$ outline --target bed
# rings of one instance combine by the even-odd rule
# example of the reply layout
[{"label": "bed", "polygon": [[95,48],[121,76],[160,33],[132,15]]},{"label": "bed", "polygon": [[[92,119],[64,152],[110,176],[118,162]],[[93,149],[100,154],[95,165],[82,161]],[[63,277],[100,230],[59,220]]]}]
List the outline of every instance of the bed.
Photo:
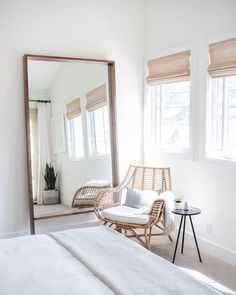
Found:
[{"label": "bed", "polygon": [[137,295],[146,294],[179,294],[183,295],[196,294],[220,294],[209,287],[194,279],[174,265],[145,249],[140,245],[109,228],[102,226],[84,228],[40,235],[19,237],[0,241],[0,295],[50,295],[107,294],[133,294]]}]

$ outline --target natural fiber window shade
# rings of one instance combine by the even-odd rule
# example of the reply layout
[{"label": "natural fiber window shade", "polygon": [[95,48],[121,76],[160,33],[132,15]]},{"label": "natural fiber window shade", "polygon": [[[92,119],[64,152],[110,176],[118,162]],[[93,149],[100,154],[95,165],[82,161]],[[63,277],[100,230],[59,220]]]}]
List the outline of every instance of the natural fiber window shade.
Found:
[{"label": "natural fiber window shade", "polygon": [[147,81],[149,85],[156,85],[168,83],[172,83],[182,81],[188,80],[190,76],[190,50],[185,51],[181,52],[175,54],[154,59],[148,61],[148,74]]},{"label": "natural fiber window shade", "polygon": [[215,77],[221,77],[233,75],[236,75],[236,38],[228,40],[212,44],[211,43],[209,47],[210,57],[210,64],[208,68],[209,75],[214,78]]},{"label": "natural fiber window shade", "polygon": [[81,111],[80,102],[80,98],[77,98],[66,105],[66,116],[68,119],[72,119],[79,115],[80,115]]},{"label": "natural fiber window shade", "polygon": [[86,108],[89,112],[92,111],[93,111],[106,105],[107,104],[106,89],[106,84],[104,84],[100,86],[91,91],[86,94],[87,102]]}]

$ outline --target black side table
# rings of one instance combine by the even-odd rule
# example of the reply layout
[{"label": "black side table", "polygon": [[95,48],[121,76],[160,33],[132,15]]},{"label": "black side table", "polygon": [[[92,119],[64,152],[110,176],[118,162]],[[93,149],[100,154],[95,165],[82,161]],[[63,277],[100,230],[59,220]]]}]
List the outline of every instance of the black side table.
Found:
[{"label": "black side table", "polygon": [[191,207],[186,211],[182,209],[175,209],[171,211],[173,213],[177,215],[181,215],[181,219],[179,227],[178,234],[175,247],[174,254],[172,262],[173,263],[175,262],[175,258],[178,245],[179,239],[180,234],[183,220],[184,218],[183,233],[182,238],[182,242],[181,253],[183,253],[184,245],[185,229],[186,221],[186,217],[189,216],[190,221],[194,238],[198,254],[200,262],[202,262],[202,261],[198,245],[192,220],[191,216],[194,215],[200,214],[201,212],[201,210],[197,208]]}]

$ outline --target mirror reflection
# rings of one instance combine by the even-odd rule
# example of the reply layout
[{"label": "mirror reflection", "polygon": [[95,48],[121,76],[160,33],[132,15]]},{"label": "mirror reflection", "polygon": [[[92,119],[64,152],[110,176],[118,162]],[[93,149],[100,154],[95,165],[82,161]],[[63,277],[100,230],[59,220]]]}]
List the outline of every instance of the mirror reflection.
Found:
[{"label": "mirror reflection", "polygon": [[28,59],[29,111],[32,188],[35,217],[45,216],[53,214],[71,213],[93,206],[95,197],[101,188],[111,186],[112,177],[110,143],[109,116],[108,66],[105,64],[81,61],[53,61]]}]

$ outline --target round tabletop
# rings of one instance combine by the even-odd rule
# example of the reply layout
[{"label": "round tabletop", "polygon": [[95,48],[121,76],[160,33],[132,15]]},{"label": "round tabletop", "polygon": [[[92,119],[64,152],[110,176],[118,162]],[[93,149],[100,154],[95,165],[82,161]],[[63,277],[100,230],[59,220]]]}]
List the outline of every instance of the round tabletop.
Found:
[{"label": "round tabletop", "polygon": [[180,209],[174,209],[170,211],[173,213],[179,215],[196,215],[201,213],[201,210],[199,208],[193,207],[189,207],[188,210]]}]

